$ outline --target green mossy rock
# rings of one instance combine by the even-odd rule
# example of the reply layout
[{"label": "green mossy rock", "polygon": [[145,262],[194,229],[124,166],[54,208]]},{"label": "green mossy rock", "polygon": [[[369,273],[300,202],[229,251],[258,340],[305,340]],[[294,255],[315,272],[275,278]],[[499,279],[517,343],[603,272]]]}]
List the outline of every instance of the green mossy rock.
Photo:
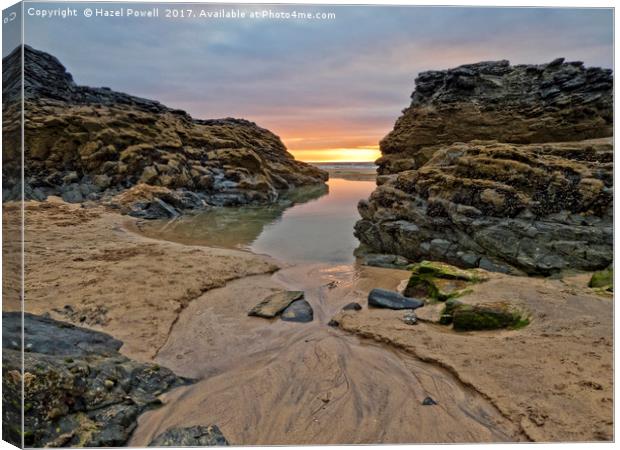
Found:
[{"label": "green mossy rock", "polygon": [[449,325],[453,323],[453,317],[454,309],[464,304],[454,299],[448,299],[445,303],[445,305],[440,318],[439,323],[443,325]]},{"label": "green mossy rock", "polygon": [[589,283],[589,287],[603,290],[613,292],[613,268],[609,266],[609,268],[596,272],[593,274]]},{"label": "green mossy rock", "polygon": [[508,328],[520,328],[529,324],[529,319],[521,312],[507,303],[503,302],[496,303],[469,305],[461,304],[452,306],[450,312],[454,329],[460,331],[490,330]]},{"label": "green mossy rock", "polygon": [[404,293],[405,296],[417,298],[424,297],[433,299],[439,301],[444,301],[464,294],[470,284],[476,283],[485,280],[479,273],[471,270],[464,270],[444,263],[428,261],[422,261],[411,268],[412,273],[409,281]]}]

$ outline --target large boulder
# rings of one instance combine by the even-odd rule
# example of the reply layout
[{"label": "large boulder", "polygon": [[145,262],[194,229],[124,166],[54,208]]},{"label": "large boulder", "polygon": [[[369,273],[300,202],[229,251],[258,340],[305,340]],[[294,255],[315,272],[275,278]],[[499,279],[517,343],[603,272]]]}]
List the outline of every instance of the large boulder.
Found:
[{"label": "large boulder", "polygon": [[[22,314],[17,313],[3,313],[3,437],[20,447],[22,435],[27,447],[50,447],[69,446],[92,447],[125,445],[137,424],[138,416],[143,412],[160,404],[159,395],[174,387],[186,384],[188,380],[178,377],[169,370],[154,364],[138,363],[123,356],[117,351],[123,343],[108,335],[39,316],[24,313],[24,335],[23,372],[21,346],[22,328]],[[24,429],[21,433],[21,397],[22,381],[24,388]]]},{"label": "large boulder", "polygon": [[452,299],[446,302],[439,324],[440,323],[446,325],[453,324],[454,330],[461,331],[472,331],[491,330],[507,328],[517,329],[528,325],[530,320],[527,314],[508,302],[499,302],[475,304],[465,304]]},{"label": "large boulder", "polygon": [[[281,191],[304,185],[323,183],[327,178],[327,173],[313,166],[295,160],[277,135],[249,121],[241,119],[198,120],[183,111],[169,108],[156,101],[139,98],[105,88],[94,88],[76,85],[71,76],[56,58],[46,53],[24,46],[25,179],[29,192],[39,188],[44,195],[61,194],[69,201],[76,202],[104,197],[106,192],[113,194],[140,183],[172,189],[188,190],[200,195],[206,203],[217,205],[273,202]],[[6,119],[3,123],[3,173],[7,195],[18,181],[21,170],[20,108],[21,46],[3,59],[3,112]],[[91,197],[82,193],[82,186],[94,187]],[[75,184],[75,188],[67,190],[67,184]]]},{"label": "large boulder", "polygon": [[612,259],[613,146],[612,141],[612,76],[610,70],[584,67],[581,63],[556,62],[538,66],[510,66],[506,61],[474,64],[446,71],[424,73],[419,76],[411,105],[397,122],[394,129],[381,143],[382,158],[378,161],[381,183],[369,199],[359,203],[362,220],[356,224],[356,234],[362,242],[377,252],[401,255],[412,260],[428,259],[445,261],[460,266],[515,273],[547,274],[568,268],[594,270],[607,267]]}]

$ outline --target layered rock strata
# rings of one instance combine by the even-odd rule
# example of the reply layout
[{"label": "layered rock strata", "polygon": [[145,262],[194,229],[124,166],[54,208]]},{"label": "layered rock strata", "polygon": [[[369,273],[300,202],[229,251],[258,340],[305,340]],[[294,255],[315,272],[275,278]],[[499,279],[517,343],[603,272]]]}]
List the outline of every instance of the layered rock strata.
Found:
[{"label": "layered rock strata", "polygon": [[368,201],[360,201],[359,210],[363,219],[356,224],[356,236],[375,251],[401,255],[414,260],[427,259],[440,260],[466,267],[481,267],[490,270],[546,274],[568,268],[591,270],[607,267],[612,261],[613,213],[612,74],[608,69],[587,68],[580,62],[565,62],[560,58],[548,64],[512,66],[506,61],[471,64],[449,70],[420,73],[411,104],[397,121],[394,129],[381,142],[382,157],[378,161],[378,187]]},{"label": "layered rock strata", "polygon": [[[43,199],[50,195],[61,195],[66,201],[79,202],[110,197],[139,183],[160,187],[170,191],[181,191],[187,199],[185,208],[194,208],[202,204],[223,205],[270,202],[276,199],[280,191],[304,185],[322,183],[327,179],[327,174],[319,169],[295,160],[275,134],[247,120],[237,119],[198,120],[181,110],[169,108],[156,101],[139,98],[103,87],[95,88],[77,85],[61,63],[52,55],[24,46],[25,190],[27,198]],[[21,46],[3,60],[4,130],[3,147],[5,200],[18,196],[9,187],[18,185],[20,147],[19,143],[20,85]]]}]

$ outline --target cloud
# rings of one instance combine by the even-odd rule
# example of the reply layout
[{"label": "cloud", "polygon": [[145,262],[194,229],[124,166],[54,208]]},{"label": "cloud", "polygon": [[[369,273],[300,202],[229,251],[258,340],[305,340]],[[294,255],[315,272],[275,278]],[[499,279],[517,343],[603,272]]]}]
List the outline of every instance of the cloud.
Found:
[{"label": "cloud", "polygon": [[[234,5],[247,11],[269,8],[285,11],[334,11],[337,19],[323,21],[156,19],[101,19],[42,20],[26,16],[26,39],[28,44],[54,54],[67,66],[78,83],[103,86],[145,97],[157,99],[168,105],[188,110],[196,118],[239,116],[255,121],[281,135],[292,149],[345,148],[376,144],[389,130],[402,109],[408,105],[414,78],[422,70],[447,68],[480,60],[507,59],[514,63],[542,63],[560,56],[598,66],[613,67],[613,14],[611,9],[591,9],[316,6],[309,5],[247,6]],[[202,5],[194,7],[212,10],[226,8],[221,5]],[[46,9],[58,6],[46,3]]]}]

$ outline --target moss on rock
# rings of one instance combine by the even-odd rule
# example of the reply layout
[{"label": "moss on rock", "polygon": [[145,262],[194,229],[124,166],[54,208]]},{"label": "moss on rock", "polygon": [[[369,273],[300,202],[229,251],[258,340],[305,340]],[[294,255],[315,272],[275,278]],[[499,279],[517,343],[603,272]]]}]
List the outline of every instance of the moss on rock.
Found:
[{"label": "moss on rock", "polygon": [[443,325],[450,325],[453,321],[453,317],[454,309],[463,304],[453,298],[446,301],[440,318],[439,323]]},{"label": "moss on rock", "polygon": [[520,328],[529,324],[529,318],[524,314],[513,306],[505,302],[472,305],[460,304],[452,306],[449,311],[450,316],[455,330],[462,331],[489,330],[507,328]]},{"label": "moss on rock", "polygon": [[467,287],[471,284],[485,280],[478,272],[471,270],[464,270],[444,263],[429,261],[422,261],[411,268],[412,273],[407,286],[403,295],[410,297],[424,297],[433,299],[439,301],[443,301],[463,295],[467,291]]},{"label": "moss on rock", "polygon": [[592,276],[588,285],[592,288],[599,289],[605,291],[613,292],[613,267],[608,268],[597,272],[595,272]]}]

